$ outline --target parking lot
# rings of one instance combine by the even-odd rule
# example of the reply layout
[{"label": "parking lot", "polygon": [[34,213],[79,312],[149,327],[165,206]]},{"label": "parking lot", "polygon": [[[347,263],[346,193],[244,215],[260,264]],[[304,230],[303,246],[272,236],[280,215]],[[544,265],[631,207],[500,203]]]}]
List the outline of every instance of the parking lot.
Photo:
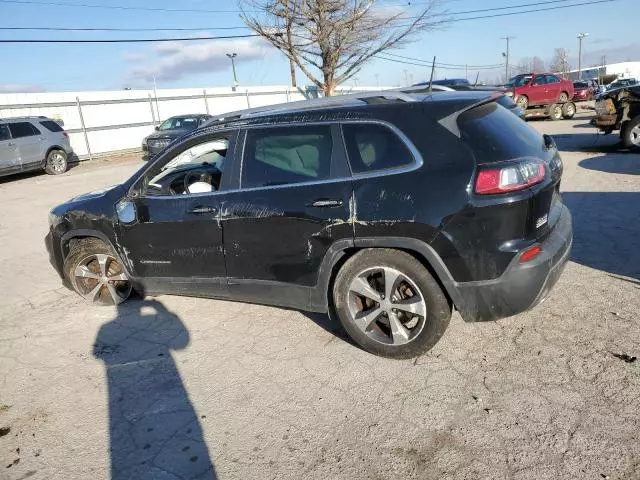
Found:
[{"label": "parking lot", "polygon": [[43,244],[49,208],[75,195],[120,182],[142,164],[136,157],[125,157],[80,164],[62,176],[26,175],[0,180],[0,268],[0,479],[118,479],[118,470],[137,465],[135,479],[348,479],[475,478],[542,479],[551,478],[640,479],[640,360],[640,249],[640,154],[616,151],[617,136],[598,136],[582,112],[573,121],[532,121],[534,127],[555,137],[564,158],[563,196],[574,217],[574,245],[571,260],[549,299],[531,312],[493,323],[467,324],[455,313],[443,339],[426,356],[406,361],[387,360],[365,353],[347,341],[338,324],[324,316],[262,306],[201,299],[164,296],[126,303],[118,308],[88,307],[80,297],[64,288],[50,264]]}]

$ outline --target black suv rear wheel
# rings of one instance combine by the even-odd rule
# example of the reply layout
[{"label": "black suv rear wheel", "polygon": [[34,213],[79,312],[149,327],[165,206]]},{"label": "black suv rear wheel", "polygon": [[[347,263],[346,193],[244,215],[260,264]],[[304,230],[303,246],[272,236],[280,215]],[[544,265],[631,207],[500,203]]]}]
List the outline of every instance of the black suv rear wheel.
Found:
[{"label": "black suv rear wheel", "polygon": [[415,357],[431,349],[443,335],[450,321],[451,309],[445,296],[437,282],[419,261],[405,252],[389,249],[368,249],[357,253],[344,264],[335,280],[333,294],[335,310],[342,325],[353,340],[365,350],[376,355],[399,359]]}]

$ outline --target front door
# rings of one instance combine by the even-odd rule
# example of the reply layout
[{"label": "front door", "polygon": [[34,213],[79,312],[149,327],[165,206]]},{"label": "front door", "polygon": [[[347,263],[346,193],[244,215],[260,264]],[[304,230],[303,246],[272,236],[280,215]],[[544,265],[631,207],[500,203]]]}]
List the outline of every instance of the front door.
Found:
[{"label": "front door", "polygon": [[120,224],[120,242],[123,246],[133,275],[144,287],[146,291],[154,293],[178,293],[209,296],[226,296],[226,273],[224,256],[222,228],[219,220],[220,206],[219,198],[225,187],[224,171],[226,160],[232,154],[235,136],[227,133],[201,135],[181,144],[159,158],[143,176],[139,195],[131,199],[136,211],[136,221]]},{"label": "front door", "polygon": [[19,167],[19,155],[15,141],[11,137],[10,131],[8,125],[4,124],[0,124],[0,173],[8,173],[17,170]]},{"label": "front door", "polygon": [[353,242],[352,187],[344,153],[340,146],[339,127],[324,124],[251,128],[246,132],[240,189],[223,195],[221,210],[230,294],[235,298],[301,308],[306,308],[318,279],[321,264],[332,244]]},{"label": "front door", "polygon": [[20,159],[20,163],[23,168],[33,166],[33,164],[38,164],[42,163],[44,159],[43,144],[43,138],[40,131],[29,122],[15,122],[9,124],[12,136],[17,147]]},{"label": "front door", "polygon": [[546,79],[544,75],[537,75],[533,80],[531,86],[528,93],[529,97],[529,105],[540,105],[545,103],[547,99]]}]

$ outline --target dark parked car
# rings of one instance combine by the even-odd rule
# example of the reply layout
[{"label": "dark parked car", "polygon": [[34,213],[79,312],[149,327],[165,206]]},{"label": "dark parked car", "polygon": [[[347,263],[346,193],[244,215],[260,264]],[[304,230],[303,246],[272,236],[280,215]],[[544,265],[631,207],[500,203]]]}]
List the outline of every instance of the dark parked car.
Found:
[{"label": "dark parked car", "polygon": [[[432,85],[431,92],[446,91],[479,91],[500,93],[503,94],[498,96],[494,95],[494,100],[501,105],[523,120],[526,120],[526,113],[524,109],[517,105],[511,96],[504,95],[506,93],[506,89],[501,87],[461,85],[452,86]],[[429,93],[429,82],[422,82],[410,87],[403,88],[397,90],[411,94],[424,94]]]},{"label": "dark parked car", "polygon": [[189,132],[194,130],[201,126],[213,117],[211,115],[203,114],[195,115],[182,115],[169,118],[156,128],[156,132],[146,137],[141,144],[145,159],[151,158],[168,146],[173,141]]},{"label": "dark parked car", "polygon": [[460,79],[449,79],[435,80],[433,81],[433,85],[437,85],[453,87],[460,86],[470,86],[470,82],[466,79],[462,78]]},{"label": "dark parked car", "polygon": [[445,92],[423,96],[392,92],[377,92],[309,101],[226,114],[174,143],[121,185],[72,199],[52,210],[47,244],[52,263],[64,282],[92,303],[113,304],[127,300],[133,289],[144,294],[175,293],[261,303],[317,312],[334,311],[351,338],[369,352],[398,359],[416,356],[431,348],[445,332],[454,307],[466,321],[484,321],[514,315],[534,307],[545,298],[558,279],[569,256],[572,239],[572,219],[559,194],[563,165],[552,137],[543,136],[494,101],[494,95],[483,92]]}]

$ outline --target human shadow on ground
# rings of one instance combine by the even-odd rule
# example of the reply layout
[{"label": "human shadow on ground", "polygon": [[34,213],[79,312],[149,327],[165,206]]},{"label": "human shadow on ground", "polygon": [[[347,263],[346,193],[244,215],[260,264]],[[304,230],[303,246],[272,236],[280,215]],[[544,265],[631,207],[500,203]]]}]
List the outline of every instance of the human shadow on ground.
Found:
[{"label": "human shadow on ground", "polygon": [[564,202],[570,209],[573,217],[573,228],[574,240],[571,259],[580,264],[616,275],[626,276],[636,280],[640,279],[640,192],[564,192],[562,195]]},{"label": "human shadow on ground", "polygon": [[94,345],[93,355],[105,362],[109,402],[111,479],[153,479],[172,480],[185,479],[212,480],[217,478],[199,420],[171,354],[171,350],[182,350],[189,345],[189,333],[179,318],[156,299],[128,301],[118,306],[116,318],[101,326]]}]

